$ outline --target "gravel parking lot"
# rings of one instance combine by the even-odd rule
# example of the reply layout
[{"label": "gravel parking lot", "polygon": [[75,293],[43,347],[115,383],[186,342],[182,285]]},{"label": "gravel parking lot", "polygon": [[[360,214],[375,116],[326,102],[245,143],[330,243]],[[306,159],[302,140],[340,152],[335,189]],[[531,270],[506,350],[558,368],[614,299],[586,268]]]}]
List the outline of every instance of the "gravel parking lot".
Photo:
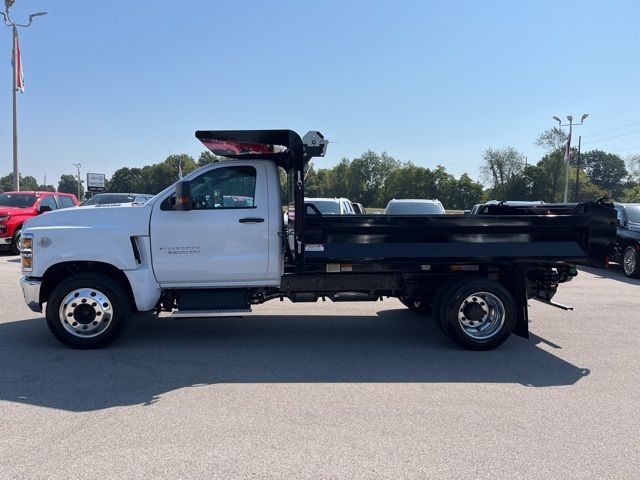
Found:
[{"label": "gravel parking lot", "polygon": [[442,336],[430,318],[413,314],[396,301],[344,304],[293,304],[274,302],[255,308],[256,315],[242,319],[176,320],[143,315],[133,319],[123,337],[108,350],[74,351],[62,346],[50,335],[42,318],[25,307],[19,285],[18,258],[0,255],[0,479],[135,478],[390,478],[640,478],[640,335],[640,282],[626,279],[617,268],[609,271],[586,269],[557,295],[556,300],[576,307],[571,313],[533,302],[531,312],[531,340],[514,337],[490,353],[462,351]]}]

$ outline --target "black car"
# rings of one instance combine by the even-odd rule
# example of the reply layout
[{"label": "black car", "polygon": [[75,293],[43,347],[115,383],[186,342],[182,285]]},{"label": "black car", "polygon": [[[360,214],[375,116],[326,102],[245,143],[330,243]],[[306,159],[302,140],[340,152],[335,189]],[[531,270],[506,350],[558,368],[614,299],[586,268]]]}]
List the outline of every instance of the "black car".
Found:
[{"label": "black car", "polygon": [[617,238],[612,250],[611,260],[621,264],[625,275],[629,277],[640,277],[640,203],[614,203],[618,221]]}]

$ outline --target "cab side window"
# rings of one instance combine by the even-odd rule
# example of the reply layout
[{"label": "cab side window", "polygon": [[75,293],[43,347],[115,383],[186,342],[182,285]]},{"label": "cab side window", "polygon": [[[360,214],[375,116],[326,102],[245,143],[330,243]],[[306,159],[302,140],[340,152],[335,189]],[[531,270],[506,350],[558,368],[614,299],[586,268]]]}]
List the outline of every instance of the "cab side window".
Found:
[{"label": "cab side window", "polygon": [[[243,208],[255,208],[256,169],[251,166],[229,166],[210,170],[191,181],[192,210],[238,209]],[[161,204],[161,210],[171,210],[171,196]]]},{"label": "cab side window", "polygon": [[42,199],[40,203],[40,207],[44,206],[48,206],[50,207],[52,211],[58,209],[54,196],[47,196]]},{"label": "cab side window", "polygon": [[60,208],[68,208],[75,207],[75,205],[71,197],[59,195],[58,198],[60,204]]}]

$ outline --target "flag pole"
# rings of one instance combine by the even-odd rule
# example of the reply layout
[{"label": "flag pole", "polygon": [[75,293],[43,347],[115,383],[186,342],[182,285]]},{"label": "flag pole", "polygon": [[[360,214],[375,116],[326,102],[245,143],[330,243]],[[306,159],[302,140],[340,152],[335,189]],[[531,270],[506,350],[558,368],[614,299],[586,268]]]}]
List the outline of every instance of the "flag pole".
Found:
[{"label": "flag pole", "polygon": [[18,32],[15,23],[13,26],[13,60],[12,64],[13,70],[13,91],[12,89],[13,97],[13,182],[15,191],[20,191],[20,184],[18,164],[18,142],[17,119],[17,87],[18,63],[16,47],[18,40]]},{"label": "flag pole", "polygon": [[5,0],[5,11],[0,13],[4,20],[4,24],[8,27],[12,27],[12,36],[13,40],[12,53],[12,64],[13,77],[12,86],[13,90],[12,94],[13,100],[13,184],[16,191],[20,191],[20,182],[18,166],[18,144],[17,121],[17,89],[24,91],[24,83],[22,77],[21,63],[17,62],[20,58],[17,27],[27,28],[32,24],[33,18],[45,15],[48,12],[39,12],[29,15],[28,23],[22,24],[14,22],[10,17],[9,10],[13,5],[15,0]]}]

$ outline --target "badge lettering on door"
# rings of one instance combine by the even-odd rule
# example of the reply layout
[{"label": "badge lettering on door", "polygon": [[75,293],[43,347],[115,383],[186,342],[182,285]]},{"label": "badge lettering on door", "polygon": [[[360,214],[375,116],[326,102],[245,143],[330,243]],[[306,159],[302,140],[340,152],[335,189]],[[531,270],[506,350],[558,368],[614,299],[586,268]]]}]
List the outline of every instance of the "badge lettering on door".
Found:
[{"label": "badge lettering on door", "polygon": [[169,246],[165,247],[160,247],[159,249],[161,253],[172,255],[191,255],[196,254],[196,255],[200,254],[200,246]]}]

